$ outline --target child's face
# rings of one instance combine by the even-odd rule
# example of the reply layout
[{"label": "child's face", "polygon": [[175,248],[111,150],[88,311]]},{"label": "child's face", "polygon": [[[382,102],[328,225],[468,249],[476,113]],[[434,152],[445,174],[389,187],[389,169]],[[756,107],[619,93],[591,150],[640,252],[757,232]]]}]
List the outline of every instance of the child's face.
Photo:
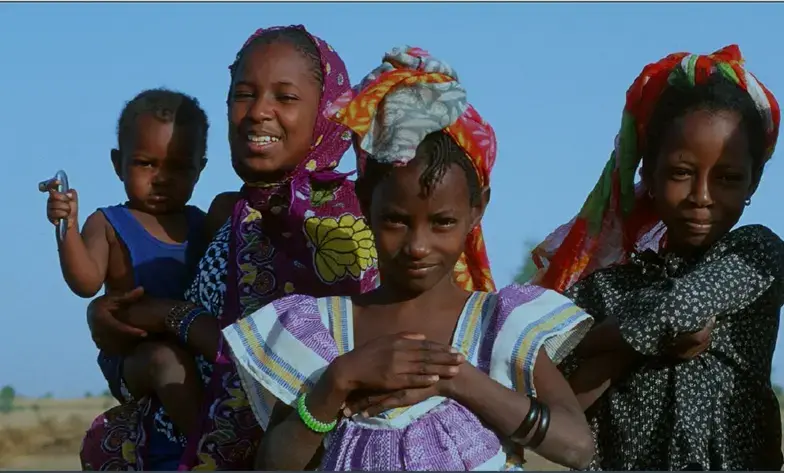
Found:
[{"label": "child's face", "polygon": [[204,164],[202,145],[198,130],[191,127],[177,126],[171,122],[165,122],[150,114],[140,114],[136,120],[134,136],[119,150],[113,150],[112,157],[116,172],[124,183],[127,196],[132,207],[153,214],[162,214],[181,211],[189,200]]},{"label": "child's face", "polygon": [[687,251],[708,247],[733,228],[741,216],[745,206],[745,202],[753,193],[757,184],[745,130],[738,114],[730,111],[716,111],[696,110],[674,121],[667,132],[654,168],[648,176],[647,184],[654,197],[656,208],[668,230],[668,246],[673,249]]},{"label": "child's face", "polygon": [[285,172],[294,169],[307,155],[312,145],[313,133],[319,106],[321,87],[313,74],[311,62],[286,41],[277,43],[251,45],[244,54],[236,70],[229,100],[229,137],[233,166],[238,175],[245,181],[273,181],[280,178]]},{"label": "child's face", "polygon": [[457,261],[464,250],[465,240],[472,227],[479,223],[484,206],[471,207],[470,194],[465,173],[458,165],[451,165],[441,180],[433,185],[428,196],[423,195],[419,179],[425,167],[417,157],[406,166],[396,168],[374,188],[368,212],[378,254],[381,277],[385,284],[391,284],[406,292],[417,294],[427,291],[446,278],[451,278]]}]

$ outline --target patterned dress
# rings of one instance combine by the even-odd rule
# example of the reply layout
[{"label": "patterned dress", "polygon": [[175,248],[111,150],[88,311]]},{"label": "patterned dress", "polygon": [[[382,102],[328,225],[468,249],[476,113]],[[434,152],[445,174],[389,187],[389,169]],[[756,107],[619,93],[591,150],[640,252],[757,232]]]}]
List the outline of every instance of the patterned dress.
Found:
[{"label": "patterned dress", "polygon": [[[229,241],[231,234],[231,228],[230,221],[227,221],[216,234],[213,240],[209,245],[204,256],[200,261],[195,279],[185,294],[186,300],[190,302],[201,306],[213,315],[222,314],[224,297],[226,290],[227,265],[229,252]],[[155,410],[153,418],[153,433],[151,437],[158,437],[163,436],[179,445],[180,450],[185,449],[186,437],[174,426],[163,408],[159,405]],[[212,371],[212,365],[201,354],[195,357],[203,383],[208,384]]]},{"label": "patterned dress", "polygon": [[[596,455],[590,469],[618,471],[641,470],[770,470],[780,470],[783,463],[781,413],[769,379],[783,301],[783,241],[765,226],[744,226],[729,233],[702,256],[687,260],[668,254],[659,255],[651,251],[636,255],[629,264],[598,271],[571,287],[565,294],[600,321],[609,316],[617,317],[624,340],[645,358],[628,376],[609,390],[588,413],[596,444]],[[702,330],[712,317],[717,317],[710,346],[704,353],[689,361],[674,361],[663,355],[664,344],[675,335]],[[571,356],[561,366],[569,374],[580,362]]]},{"label": "patterned dress", "polygon": [[[520,461],[516,450],[465,407],[453,400],[442,397],[432,397],[413,406],[390,410],[376,417],[364,418],[359,415],[341,419],[336,429],[325,438],[325,451],[319,470],[328,471],[487,471],[520,470]],[[231,348],[251,405],[260,424],[266,428],[276,399],[293,406],[300,393],[310,390],[333,359],[353,349],[352,299],[345,297],[316,298],[298,295],[278,300],[224,330],[225,337]],[[544,347],[550,357],[557,362],[571,351],[591,325],[592,318],[566,298],[555,292],[532,286],[511,286],[496,293],[474,292],[465,305],[453,334],[452,345],[463,353],[468,361],[506,387],[532,395],[536,393],[533,381],[534,362],[540,348]]]}]

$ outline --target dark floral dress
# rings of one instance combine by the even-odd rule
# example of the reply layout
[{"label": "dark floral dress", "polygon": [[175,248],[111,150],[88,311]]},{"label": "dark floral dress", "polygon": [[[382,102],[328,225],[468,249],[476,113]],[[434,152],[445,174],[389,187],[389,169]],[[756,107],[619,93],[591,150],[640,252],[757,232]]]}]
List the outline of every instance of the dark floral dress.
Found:
[{"label": "dark floral dress", "polygon": [[[780,309],[783,305],[783,241],[767,227],[752,225],[739,228],[729,233],[702,255],[690,260],[649,251],[634,256],[631,263],[596,272],[565,292],[598,321],[610,316],[617,317],[624,340],[645,357],[623,380],[613,386],[587,413],[596,442],[596,453],[591,470],[781,470],[783,463],[781,413],[770,382],[772,359],[779,330]],[[702,330],[712,317],[717,317],[710,346],[704,353],[689,361],[673,361],[662,354],[664,346],[674,335]],[[572,356],[561,365],[567,375],[581,362]]]}]

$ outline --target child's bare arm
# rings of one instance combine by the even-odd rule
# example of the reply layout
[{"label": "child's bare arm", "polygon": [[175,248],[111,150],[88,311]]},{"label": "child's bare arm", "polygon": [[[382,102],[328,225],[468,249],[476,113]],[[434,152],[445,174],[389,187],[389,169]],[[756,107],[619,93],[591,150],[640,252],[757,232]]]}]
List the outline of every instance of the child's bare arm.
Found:
[{"label": "child's bare arm", "polygon": [[62,272],[65,280],[71,290],[80,297],[87,298],[92,297],[99,292],[103,285],[106,277],[109,257],[109,245],[107,237],[107,229],[108,223],[102,212],[96,211],[87,219],[80,235],[76,225],[69,227],[64,239],[59,245],[59,253]]},{"label": "child's bare arm", "polygon": [[109,256],[109,245],[107,237],[108,222],[100,211],[93,213],[86,221],[81,235],[78,226],[78,195],[75,188],[63,193],[57,191],[58,182],[54,181],[49,184],[49,197],[47,201],[47,219],[56,226],[61,220],[65,219],[67,223],[67,230],[61,242],[58,238],[58,246],[61,269],[65,280],[71,290],[76,294],[85,298],[94,296],[103,286],[106,275]]}]

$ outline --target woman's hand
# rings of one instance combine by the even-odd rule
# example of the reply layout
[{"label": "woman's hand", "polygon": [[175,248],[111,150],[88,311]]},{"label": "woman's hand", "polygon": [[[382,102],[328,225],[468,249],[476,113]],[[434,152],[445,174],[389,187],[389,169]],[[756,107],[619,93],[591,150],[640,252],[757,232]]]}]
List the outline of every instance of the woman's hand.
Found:
[{"label": "woman's hand", "polygon": [[140,296],[135,300],[133,304],[126,305],[119,310],[117,317],[127,324],[140,329],[148,333],[163,333],[167,330],[165,322],[168,314],[177,304],[183,304],[181,302],[144,296],[143,289],[140,287],[132,291],[139,292]]},{"label": "woman's hand", "polygon": [[118,295],[104,295],[93,300],[89,305],[87,311],[87,320],[91,333],[91,337],[98,348],[110,354],[122,354],[128,351],[142,338],[148,336],[146,331],[123,322],[116,317],[119,312],[141,299],[144,292],[138,287],[137,289]]},{"label": "woman's hand", "polygon": [[391,392],[409,388],[425,388],[435,384],[442,378],[453,378],[459,371],[459,366],[466,360],[459,352],[450,346],[426,340],[424,334],[400,333],[393,335],[383,336],[371,341],[340,357],[334,361],[337,379],[341,385],[339,389],[348,393],[356,391]]}]

